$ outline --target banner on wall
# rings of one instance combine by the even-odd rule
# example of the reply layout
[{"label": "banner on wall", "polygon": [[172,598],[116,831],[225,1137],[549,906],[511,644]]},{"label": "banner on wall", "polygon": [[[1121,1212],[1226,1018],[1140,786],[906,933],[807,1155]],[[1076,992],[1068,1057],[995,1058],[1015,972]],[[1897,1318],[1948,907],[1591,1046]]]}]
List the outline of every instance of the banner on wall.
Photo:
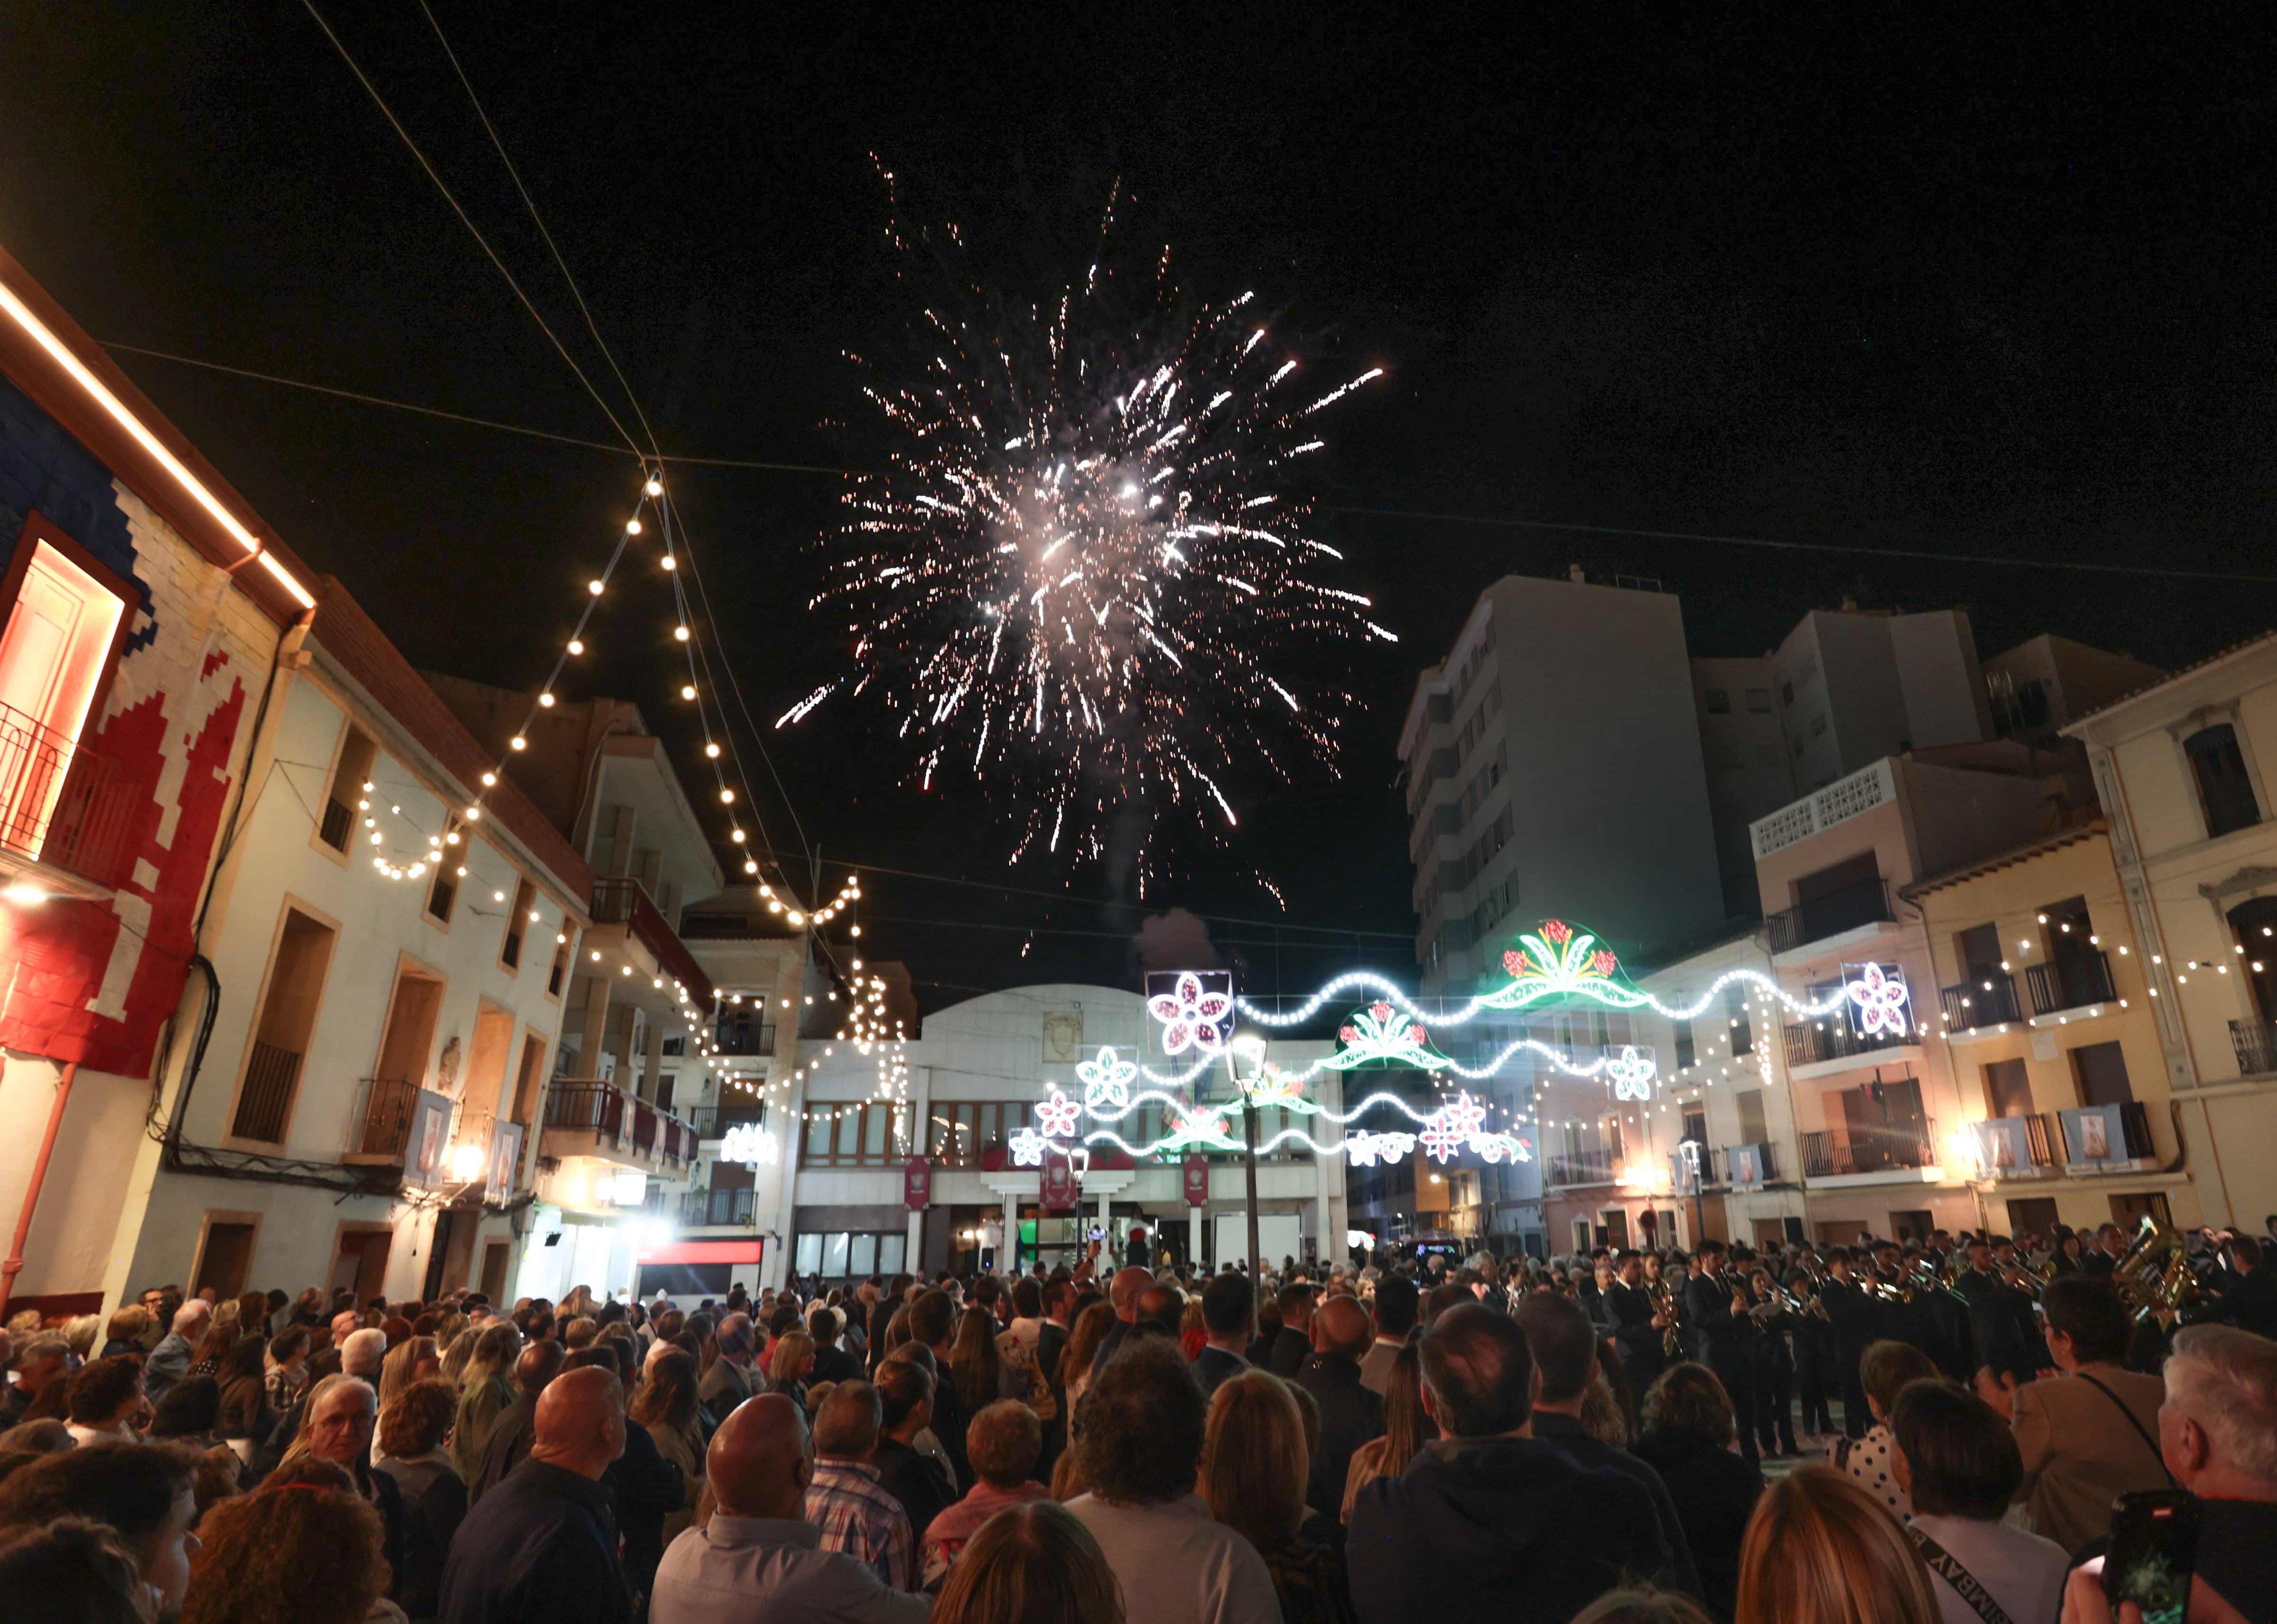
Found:
[{"label": "banner on wall", "polygon": [[929,1158],[921,1155],[909,1158],[904,1169],[904,1203],[910,1211],[921,1211],[929,1207],[931,1202],[932,1166]]},{"label": "banner on wall", "polygon": [[1203,1207],[1207,1204],[1209,1194],[1209,1164],[1206,1157],[1198,1155],[1186,1157],[1182,1165],[1184,1192],[1186,1203],[1189,1207]]},{"label": "banner on wall", "polygon": [[1053,1144],[1045,1152],[1040,1179],[1040,1204],[1045,1212],[1062,1212],[1077,1208],[1080,1201],[1078,1182],[1069,1152]]}]

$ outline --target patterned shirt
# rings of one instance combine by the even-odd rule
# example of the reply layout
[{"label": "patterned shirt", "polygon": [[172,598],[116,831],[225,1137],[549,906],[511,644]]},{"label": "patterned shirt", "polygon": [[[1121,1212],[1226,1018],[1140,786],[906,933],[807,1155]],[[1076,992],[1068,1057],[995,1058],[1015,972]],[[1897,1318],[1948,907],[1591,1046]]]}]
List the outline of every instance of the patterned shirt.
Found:
[{"label": "patterned shirt", "polygon": [[868,1565],[889,1589],[907,1592],[918,1589],[913,1536],[908,1516],[898,1499],[880,1486],[879,1469],[864,1462],[818,1459],[805,1500],[804,1520],[820,1531],[820,1550],[842,1552]]}]

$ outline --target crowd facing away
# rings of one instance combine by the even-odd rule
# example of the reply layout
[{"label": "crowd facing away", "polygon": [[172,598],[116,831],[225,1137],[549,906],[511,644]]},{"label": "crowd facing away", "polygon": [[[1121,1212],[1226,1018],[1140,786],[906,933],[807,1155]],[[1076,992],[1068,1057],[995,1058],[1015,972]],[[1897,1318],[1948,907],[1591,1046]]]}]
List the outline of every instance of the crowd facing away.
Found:
[{"label": "crowd facing away", "polygon": [[1565,1624],[2099,1624],[2114,1618],[2099,1573],[2118,1497],[2162,1489],[2194,1495],[2199,1524],[2190,1621],[2277,1620],[2277,1241],[2203,1237],[2151,1292],[2114,1228],[2093,1236],[1935,1235],[1922,1244],[1602,1254],[1549,1266],[1490,1256],[1199,1273],[1165,1266],[1138,1234],[1126,1258],[1023,1274],[814,1283],[683,1306],[597,1299],[365,1302],[314,1289],[220,1300],[156,1287],[103,1322],[18,1316],[0,1337],[0,1620],[279,1624],[438,1620],[448,1624],[1443,1624],[1469,1619]]}]

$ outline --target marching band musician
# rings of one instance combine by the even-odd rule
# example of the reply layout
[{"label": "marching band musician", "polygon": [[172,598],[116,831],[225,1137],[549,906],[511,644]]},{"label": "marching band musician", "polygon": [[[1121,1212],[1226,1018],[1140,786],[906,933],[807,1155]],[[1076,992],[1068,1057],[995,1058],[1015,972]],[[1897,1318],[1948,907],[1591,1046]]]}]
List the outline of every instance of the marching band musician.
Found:
[{"label": "marching band musician", "polygon": [[1870,1300],[1862,1287],[1854,1279],[1854,1254],[1847,1248],[1836,1247],[1829,1256],[1829,1277],[1819,1291],[1833,1328],[1837,1371],[1844,1409],[1844,1434],[1851,1439],[1863,1438],[1868,1429],[1868,1409],[1860,1371],[1864,1349],[1875,1338],[1877,1305]]},{"label": "marching band musician", "polygon": [[1618,1254],[1614,1282],[1601,1293],[1608,1318],[1607,1329],[1616,1343],[1633,1392],[1643,1394],[1669,1362],[1664,1351],[1665,1335],[1673,1319],[1657,1305],[1646,1285],[1646,1262],[1634,1249],[1625,1249]]},{"label": "marching band musician", "polygon": [[1740,1283],[1725,1275],[1729,1253],[1725,1242],[1710,1238],[1702,1240],[1692,1261],[1691,1273],[1684,1287],[1683,1311],[1694,1339],[1694,1356],[1716,1375],[1732,1402],[1742,1454],[1751,1467],[1761,1463],[1756,1441],[1753,1346],[1755,1327],[1749,1315],[1750,1303]]},{"label": "marching band musician", "polygon": [[1969,1328],[1974,1338],[1977,1363],[2022,1383],[2046,1364],[2032,1298],[2014,1283],[2021,1276],[2010,1247],[2006,1269],[1996,1269],[1995,1249],[1978,1237],[1967,1247],[1968,1267],[1957,1277],[1954,1288],[1967,1304]]},{"label": "marching band musician", "polygon": [[1787,1338],[1800,1330],[1801,1317],[1782,1296],[1767,1268],[1754,1266],[1747,1277],[1752,1304],[1750,1315],[1757,1325],[1755,1356],[1756,1422],[1762,1453],[1792,1459],[1800,1457],[1791,1418],[1795,1359]]},{"label": "marching band musician", "polygon": [[1821,1294],[1824,1280],[1811,1270],[1812,1255],[1806,1254],[1802,1262],[1788,1272],[1786,1288],[1806,1305],[1793,1332],[1796,1385],[1801,1398],[1802,1430],[1807,1434],[1832,1433],[1830,1400],[1839,1387],[1839,1354],[1831,1311]]}]

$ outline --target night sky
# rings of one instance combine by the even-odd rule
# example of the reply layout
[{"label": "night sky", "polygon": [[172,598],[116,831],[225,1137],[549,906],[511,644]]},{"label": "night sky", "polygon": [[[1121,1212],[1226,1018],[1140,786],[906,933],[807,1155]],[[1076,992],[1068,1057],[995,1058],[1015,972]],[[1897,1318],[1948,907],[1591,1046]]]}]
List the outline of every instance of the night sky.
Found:
[{"label": "night sky", "polygon": [[[2270,624],[2277,587],[1920,560],[1922,553],[2277,576],[2270,37],[2254,7],[2183,7],[2151,27],[2109,7],[938,7],[439,6],[436,11],[669,454],[842,468],[873,466],[880,442],[844,352],[889,353],[909,328],[872,154],[901,175],[915,213],[956,219],[1009,285],[1047,289],[1078,266],[1108,184],[1119,179],[1188,287],[1213,298],[1253,287],[1323,377],[1382,364],[1387,382],[1336,409],[1318,488],[1349,572],[1404,642],[1336,654],[1359,694],[1344,777],[1246,793],[1236,845],[1184,852],[1184,873],[1146,899],[1199,911],[1264,993],[1360,963],[1412,974],[1410,876],[1393,744],[1416,671],[1442,654],[1479,589],[1503,572],[1646,574],[1680,593],[1695,654],[1761,652],[1809,607],[1969,607],[1987,654],[2045,629],[2178,664]],[[615,436],[301,6],[77,3],[10,8],[0,60],[0,239],[95,337],[605,442]],[[636,474],[624,456],[388,412],[120,352],[124,366],[312,565],[340,576],[415,663],[514,686],[540,681],[627,509]],[[1100,871],[1004,866],[1007,841],[968,791],[914,792],[875,711],[837,699],[767,743],[830,885],[848,861],[990,885],[879,873],[866,884],[870,951],[909,959],[925,1004],[1047,977],[1129,981],[1139,911]],[[683,466],[674,482],[743,689],[763,728],[847,660],[843,623],[807,611],[841,484],[832,475]],[[589,371],[605,371],[419,7],[323,4],[324,14]],[[644,576],[597,625],[593,688],[637,700],[689,761],[666,597]],[[1459,522],[1461,516],[1770,538],[1880,551],[1793,552]],[[1586,703],[1588,671],[1542,673],[1539,703]],[[808,862],[780,797],[757,809],[799,873]]]}]

